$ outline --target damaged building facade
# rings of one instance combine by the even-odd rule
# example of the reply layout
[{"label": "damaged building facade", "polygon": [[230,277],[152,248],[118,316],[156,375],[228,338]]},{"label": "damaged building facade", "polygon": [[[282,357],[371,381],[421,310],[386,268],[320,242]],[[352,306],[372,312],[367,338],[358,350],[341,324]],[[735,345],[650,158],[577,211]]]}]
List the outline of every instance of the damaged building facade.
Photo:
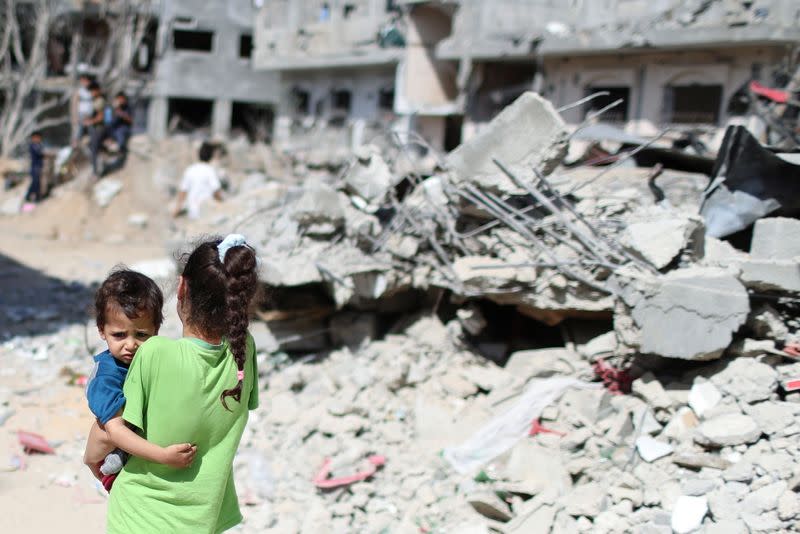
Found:
[{"label": "damaged building facade", "polygon": [[283,86],[279,116],[280,138],[292,138],[292,124],[318,124],[314,119],[327,118],[354,126],[347,143],[364,140],[362,122],[417,132],[436,149],[449,150],[472,136],[496,114],[526,90],[536,90],[561,108],[599,91],[607,94],[563,113],[568,123],[581,123],[587,115],[620,99],[624,102],[604,114],[603,120],[625,127],[634,134],[651,134],[663,127],[724,126],[730,119],[747,114],[746,85],[749,80],[781,85],[786,82],[783,64],[792,45],[800,39],[798,4],[790,0],[687,2],[676,6],[674,2],[630,0],[564,3],[547,0],[428,2],[411,1],[309,2],[278,0],[265,2],[256,20],[254,68],[282,74]]},{"label": "damaged building facade", "polygon": [[272,124],[273,110],[278,96],[277,77],[270,72],[256,72],[251,67],[253,44],[253,21],[255,9],[249,0],[239,0],[227,2],[201,2],[189,0],[165,0],[161,5],[159,16],[161,22],[158,33],[158,58],[151,90],[148,120],[148,134],[158,139],[175,132],[207,129],[211,135],[222,136],[230,134],[232,129],[246,132],[251,139],[269,140]]}]

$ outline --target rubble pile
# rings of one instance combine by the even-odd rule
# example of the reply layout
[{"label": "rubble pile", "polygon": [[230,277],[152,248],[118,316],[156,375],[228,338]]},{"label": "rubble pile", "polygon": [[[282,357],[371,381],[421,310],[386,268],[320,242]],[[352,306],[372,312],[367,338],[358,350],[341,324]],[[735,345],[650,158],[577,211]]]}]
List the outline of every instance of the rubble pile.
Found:
[{"label": "rubble pile", "polygon": [[[276,184],[254,191],[223,219],[254,242],[262,256],[262,278],[270,296],[257,327],[257,344],[265,351],[266,407],[252,425],[236,471],[245,482],[242,499],[253,503],[247,522],[255,531],[310,532],[332,525],[335,531],[419,530],[438,532],[755,532],[800,529],[800,451],[794,441],[800,397],[788,384],[800,368],[781,348],[794,339],[798,235],[793,218],[757,220],[750,254],[708,235],[698,208],[707,177],[670,171],[658,178],[663,197],[651,195],[650,170],[610,168],[566,172],[558,167],[571,135],[548,102],[528,93],[504,111],[480,135],[439,160],[437,170],[428,177],[400,173],[410,149],[364,147],[336,174],[317,173],[300,185]],[[513,349],[513,339],[482,345],[475,341],[496,322],[493,305],[566,331],[563,347]]]},{"label": "rubble pile", "polygon": [[[239,180],[224,204],[190,227],[192,232],[230,230],[245,234],[258,251],[267,298],[250,327],[260,354],[261,408],[253,412],[234,466],[247,532],[615,532],[767,532],[800,530],[800,363],[792,353],[797,351],[800,235],[796,219],[777,217],[756,220],[748,253],[710,235],[700,209],[707,175],[624,167],[625,157],[608,167],[565,170],[561,165],[572,135],[550,103],[529,92],[507,108],[477,136],[444,157],[427,148],[426,158],[437,162],[432,173],[417,173],[420,140],[392,136],[393,142],[358,148],[345,164],[293,164],[304,180],[275,181],[254,173]],[[76,329],[30,338],[12,338],[1,351],[29,359]],[[174,314],[166,319],[163,335],[180,335]],[[53,355],[59,366],[81,356]]]}]

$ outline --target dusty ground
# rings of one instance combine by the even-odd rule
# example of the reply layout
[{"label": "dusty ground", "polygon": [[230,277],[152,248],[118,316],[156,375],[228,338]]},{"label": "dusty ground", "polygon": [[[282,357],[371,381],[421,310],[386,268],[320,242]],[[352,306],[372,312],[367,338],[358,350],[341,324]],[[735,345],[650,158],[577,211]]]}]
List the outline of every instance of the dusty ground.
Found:
[{"label": "dusty ground", "polygon": [[[66,380],[50,362],[33,360],[14,354],[12,350],[3,351],[4,364],[0,370],[0,397],[5,392],[15,396],[15,413],[0,428],[0,531],[40,533],[56,531],[66,533],[100,532],[104,531],[106,496],[96,487],[92,475],[81,465],[80,448],[91,422],[82,387],[66,385]],[[90,283],[102,278],[109,269],[121,261],[131,262],[163,256],[163,249],[151,243],[129,242],[116,244],[51,240],[18,236],[26,221],[21,218],[0,220],[0,304],[13,304],[19,288],[24,287],[42,298],[27,301],[34,307],[47,304],[47,295],[56,281],[75,282],[76,317],[80,316],[90,293]],[[24,456],[17,445],[17,429],[24,429],[42,434],[59,446],[57,456]],[[22,458],[27,465],[24,470],[8,471],[15,458]],[[83,340],[65,339],[64,344],[75,344]],[[7,331],[15,326],[4,324],[0,330]]]}]

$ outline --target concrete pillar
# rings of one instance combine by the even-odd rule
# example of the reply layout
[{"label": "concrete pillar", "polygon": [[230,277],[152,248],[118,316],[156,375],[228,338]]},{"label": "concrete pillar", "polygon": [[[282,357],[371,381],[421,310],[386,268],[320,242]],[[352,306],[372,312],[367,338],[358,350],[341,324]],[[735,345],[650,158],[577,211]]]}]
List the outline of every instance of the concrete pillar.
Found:
[{"label": "concrete pillar", "polygon": [[227,137],[230,132],[232,113],[232,101],[227,99],[218,99],[214,101],[212,115],[212,137]]},{"label": "concrete pillar", "polygon": [[147,129],[148,133],[152,138],[157,140],[164,139],[167,134],[168,108],[168,102],[166,97],[152,97],[149,103]]}]

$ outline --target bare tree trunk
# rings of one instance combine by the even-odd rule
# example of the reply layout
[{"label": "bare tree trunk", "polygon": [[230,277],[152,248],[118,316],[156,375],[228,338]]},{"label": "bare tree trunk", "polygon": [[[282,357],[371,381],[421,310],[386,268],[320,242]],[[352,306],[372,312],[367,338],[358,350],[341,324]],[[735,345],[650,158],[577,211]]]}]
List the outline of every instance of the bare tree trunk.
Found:
[{"label": "bare tree trunk", "polygon": [[[24,8],[13,0],[5,0],[2,16],[4,28],[0,43],[0,93],[2,97],[2,109],[0,109],[0,157],[7,157],[18,147],[24,143],[33,131],[66,122],[67,118],[43,118],[47,112],[64,103],[66,97],[41,101],[36,94],[37,87],[45,77],[47,64],[46,49],[54,13],[54,3],[50,0],[41,0],[34,2],[26,2]],[[29,42],[24,42],[24,29],[33,30]]]}]

